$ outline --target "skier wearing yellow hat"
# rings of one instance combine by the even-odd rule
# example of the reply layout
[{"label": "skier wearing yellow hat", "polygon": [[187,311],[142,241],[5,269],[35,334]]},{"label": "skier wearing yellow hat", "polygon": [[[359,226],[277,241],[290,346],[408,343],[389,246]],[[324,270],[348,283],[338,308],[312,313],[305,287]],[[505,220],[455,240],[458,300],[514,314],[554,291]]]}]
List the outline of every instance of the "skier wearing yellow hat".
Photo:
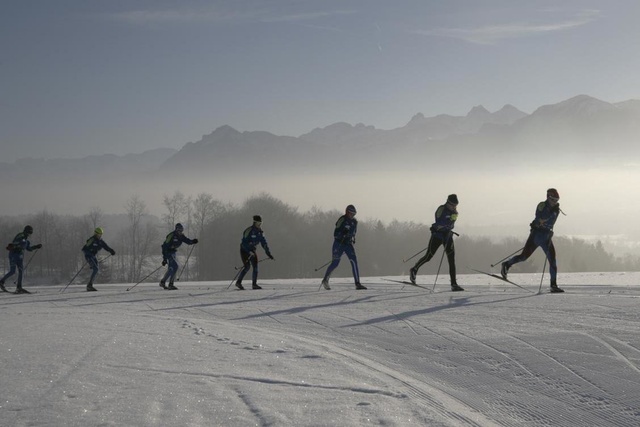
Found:
[{"label": "skier wearing yellow hat", "polygon": [[115,255],[115,251],[107,245],[107,243],[102,240],[103,230],[100,226],[94,229],[94,234],[86,242],[82,249],[86,261],[92,270],[92,272],[87,285],[87,291],[98,291],[93,285],[94,280],[99,271],[99,264],[96,255],[102,249],[108,251],[111,255]]}]

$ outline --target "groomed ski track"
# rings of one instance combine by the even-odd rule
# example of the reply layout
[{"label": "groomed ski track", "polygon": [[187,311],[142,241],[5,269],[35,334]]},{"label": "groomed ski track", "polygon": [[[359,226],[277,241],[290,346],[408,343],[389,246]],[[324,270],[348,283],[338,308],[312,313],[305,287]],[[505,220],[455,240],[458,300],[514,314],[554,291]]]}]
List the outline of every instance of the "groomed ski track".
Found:
[{"label": "groomed ski track", "polygon": [[[39,293],[31,295],[0,294],[0,311],[3,321],[2,347],[6,386],[0,393],[6,425],[331,425],[528,426],[631,426],[640,424],[640,313],[640,273],[627,273],[624,285],[613,285],[614,275],[562,275],[567,292],[561,296],[524,294],[521,289],[479,274],[459,276],[465,292],[448,292],[448,280],[438,281],[435,293],[377,278],[362,278],[369,290],[355,291],[352,279],[332,279],[330,291],[318,290],[319,279],[261,281],[264,290],[227,291],[228,282],[191,282],[177,284],[179,291],[165,292],[154,283],[144,283],[127,293],[127,285],[96,285],[100,292],[85,292],[84,287],[72,286],[62,295],[57,287],[29,287]],[[537,292],[540,275],[512,275],[519,283]],[[418,276],[418,283],[433,284],[433,276]]]}]

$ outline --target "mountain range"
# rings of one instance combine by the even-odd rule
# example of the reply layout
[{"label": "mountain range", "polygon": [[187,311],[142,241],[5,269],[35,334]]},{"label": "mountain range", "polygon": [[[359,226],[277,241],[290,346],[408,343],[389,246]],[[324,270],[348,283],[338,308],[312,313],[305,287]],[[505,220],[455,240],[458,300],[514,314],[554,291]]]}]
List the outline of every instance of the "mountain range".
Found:
[{"label": "mountain range", "polygon": [[628,160],[630,154],[638,154],[640,150],[636,142],[640,133],[640,101],[634,100],[617,103],[608,103],[583,94],[556,104],[542,106],[529,115],[508,104],[493,114],[482,106],[474,106],[466,116],[439,115],[431,118],[417,113],[405,126],[389,130],[384,130],[362,124],[336,123],[323,128],[317,128],[298,137],[278,136],[265,132],[240,132],[228,126],[220,127],[197,142],[187,144],[163,163],[162,169],[182,173],[189,168],[206,168],[228,172],[253,170],[278,174],[353,170],[377,168],[392,169],[422,168],[426,165],[436,169],[450,162],[476,168],[495,166],[495,161],[520,164],[524,161],[529,165],[555,163],[579,165]]},{"label": "mountain range", "polygon": [[500,162],[535,164],[558,161],[575,165],[626,160],[640,152],[637,142],[640,131],[640,100],[610,103],[585,95],[580,95],[556,104],[541,106],[529,115],[509,104],[492,113],[480,105],[472,108],[466,116],[439,115],[429,118],[418,112],[404,127],[385,130],[362,124],[335,123],[323,128],[317,128],[298,137],[276,135],[263,131],[239,131],[227,125],[218,128],[198,141],[185,144],[180,150],[161,148],[138,154],[93,156],[77,159],[22,159],[12,163],[0,163],[0,179],[9,182],[26,178],[67,179],[125,177],[137,178],[159,174],[181,176],[196,170],[201,172],[253,174],[273,173],[278,174],[304,173],[382,168],[389,169],[421,168],[426,165],[436,169],[451,162],[468,167],[480,168]]}]

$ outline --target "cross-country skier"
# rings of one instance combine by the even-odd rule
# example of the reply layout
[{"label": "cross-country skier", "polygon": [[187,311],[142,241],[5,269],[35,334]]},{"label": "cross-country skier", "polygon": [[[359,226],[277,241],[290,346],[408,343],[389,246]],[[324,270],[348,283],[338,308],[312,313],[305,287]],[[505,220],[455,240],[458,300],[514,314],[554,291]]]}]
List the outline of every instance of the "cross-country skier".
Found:
[{"label": "cross-country skier", "polygon": [[558,217],[560,210],[559,199],[560,197],[558,191],[554,188],[547,189],[547,197],[545,201],[540,202],[537,206],[535,214],[535,218],[530,224],[530,234],[521,253],[502,263],[501,268],[501,274],[503,278],[507,278],[508,271],[512,265],[526,260],[530,257],[537,247],[541,247],[545,254],[549,262],[550,270],[550,291],[558,293],[565,291],[558,287],[556,279],[557,275],[556,253],[554,245],[552,241],[554,225]]},{"label": "cross-country skier", "polygon": [[258,275],[258,258],[256,252],[257,245],[260,244],[268,257],[272,260],[274,259],[271,253],[267,242],[265,238],[261,227],[263,218],[259,215],[254,215],[252,225],[244,230],[243,235],[241,240],[240,251],[241,258],[243,265],[235,285],[238,289],[243,290],[242,280],[250,268],[253,267],[252,276],[252,289],[262,289],[257,283]]},{"label": "cross-country skier", "polygon": [[342,254],[345,253],[351,264],[356,290],[368,289],[360,283],[359,269],[354,245],[358,222],[355,218],[357,212],[355,206],[350,204],[346,207],[345,212],[336,222],[334,232],[334,241],[332,247],[332,261],[326,271],[321,285],[328,290],[330,289],[329,282],[330,277],[335,268],[339,265]]},{"label": "cross-country skier", "polygon": [[[167,271],[158,285],[164,289],[171,290],[175,290],[178,288],[174,286],[174,280],[179,268],[179,266],[176,260],[176,250],[184,243],[191,245],[198,243],[198,238],[190,239],[183,235],[184,228],[181,223],[177,223],[174,230],[167,235],[163,244],[162,245],[162,255],[163,257],[162,266],[169,265]],[[167,280],[169,280],[169,284],[166,285]]]},{"label": "cross-country skier", "polygon": [[15,293],[31,293],[22,288],[23,268],[24,251],[32,251],[42,248],[41,243],[33,246],[30,245],[29,237],[33,232],[33,227],[29,225],[24,227],[22,232],[18,233],[10,244],[6,248],[9,252],[10,269],[0,281],[0,289],[5,292],[7,291],[4,285],[6,280],[14,274],[17,268],[18,274]]},{"label": "cross-country skier", "polygon": [[444,250],[447,256],[452,291],[464,291],[464,289],[457,284],[456,275],[455,254],[455,250],[453,238],[453,229],[458,216],[457,208],[458,202],[457,194],[450,194],[447,198],[446,203],[438,207],[435,213],[435,221],[430,228],[431,235],[425,255],[417,261],[413,268],[410,269],[410,281],[416,285],[416,276],[420,267],[431,260],[440,246],[444,244]]},{"label": "cross-country skier", "polygon": [[100,226],[94,230],[94,234],[86,242],[82,249],[86,262],[90,266],[92,273],[86,287],[87,291],[98,291],[93,285],[94,280],[99,271],[99,265],[96,254],[102,249],[104,249],[112,255],[115,255],[115,251],[111,248],[108,245],[102,238],[103,234],[103,230]]}]

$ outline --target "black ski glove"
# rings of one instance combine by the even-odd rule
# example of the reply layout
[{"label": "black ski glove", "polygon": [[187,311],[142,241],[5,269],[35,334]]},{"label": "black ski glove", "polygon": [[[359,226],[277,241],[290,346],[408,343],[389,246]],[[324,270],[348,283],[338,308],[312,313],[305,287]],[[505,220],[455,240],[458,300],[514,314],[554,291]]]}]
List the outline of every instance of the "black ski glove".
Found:
[{"label": "black ski glove", "polygon": [[38,249],[42,248],[42,244],[38,244],[30,247],[32,248],[30,249]]},{"label": "black ski glove", "polygon": [[112,256],[115,255],[115,250],[112,249],[109,251]]},{"label": "black ski glove", "polygon": [[162,264],[162,266],[166,266],[167,264],[167,260],[165,259],[163,259]]},{"label": "black ski glove", "polygon": [[193,239],[192,240],[192,244],[197,244],[199,242],[197,238]]}]

